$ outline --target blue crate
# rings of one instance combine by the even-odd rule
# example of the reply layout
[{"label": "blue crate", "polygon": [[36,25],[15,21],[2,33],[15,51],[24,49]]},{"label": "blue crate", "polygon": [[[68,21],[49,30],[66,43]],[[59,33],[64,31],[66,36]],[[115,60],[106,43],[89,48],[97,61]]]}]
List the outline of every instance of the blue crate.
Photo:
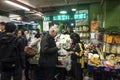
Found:
[{"label": "blue crate", "polygon": [[87,68],[90,70],[94,70],[94,66],[88,65],[87,64]]},{"label": "blue crate", "polygon": [[120,69],[117,69],[116,72],[118,74],[120,74]]},{"label": "blue crate", "polygon": [[87,69],[92,70],[97,70],[102,72],[102,71],[115,73],[120,74],[120,69],[112,69],[108,67],[96,67],[91,65],[87,65]]},{"label": "blue crate", "polygon": [[98,70],[100,71],[104,71],[105,67],[99,67]]}]

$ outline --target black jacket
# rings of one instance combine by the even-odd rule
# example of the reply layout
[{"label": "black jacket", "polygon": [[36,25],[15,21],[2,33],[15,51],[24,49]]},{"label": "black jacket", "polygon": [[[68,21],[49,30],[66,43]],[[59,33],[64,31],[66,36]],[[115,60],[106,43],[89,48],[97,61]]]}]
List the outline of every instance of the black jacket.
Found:
[{"label": "black jacket", "polygon": [[[0,37],[1,40],[0,40],[0,44],[2,44],[4,42],[4,43],[8,43],[9,44],[13,43],[17,47],[17,54],[15,54],[15,55],[13,54],[12,56],[14,56],[19,59],[16,59],[17,65],[19,65],[20,67],[23,67],[24,64],[23,63],[24,63],[24,60],[23,60],[23,55],[22,55],[23,46],[22,47],[21,40],[19,40],[16,35],[10,34],[8,36],[7,34],[1,34]],[[2,52],[0,52],[1,55],[0,57],[4,56],[5,57],[9,55],[4,53],[4,55],[2,54]],[[4,41],[2,41],[2,38],[4,39]],[[2,42],[1,41],[2,41]],[[7,50],[7,49],[6,49]],[[3,50],[4,51],[4,50]],[[6,51],[7,52],[7,51]]]},{"label": "black jacket", "polygon": [[23,69],[24,67],[25,69],[25,54],[24,49],[27,44],[27,39],[24,38],[26,37],[21,36],[23,37],[18,37],[17,44],[20,54],[20,61]]},{"label": "black jacket", "polygon": [[[79,44],[77,43],[75,44],[73,44],[70,49],[70,51],[77,52],[79,53],[81,51],[80,48]],[[71,56],[71,60],[75,62],[77,62],[77,59],[81,57],[76,55],[77,54],[72,54]],[[82,44],[82,48],[84,51],[84,46],[82,42],[80,42]]]},{"label": "black jacket", "polygon": [[42,38],[41,43],[41,47],[40,54],[39,65],[45,67],[55,67],[57,63],[58,57],[58,52],[57,54],[58,48],[57,49],[56,44],[54,38],[52,37],[48,34],[47,34]]}]

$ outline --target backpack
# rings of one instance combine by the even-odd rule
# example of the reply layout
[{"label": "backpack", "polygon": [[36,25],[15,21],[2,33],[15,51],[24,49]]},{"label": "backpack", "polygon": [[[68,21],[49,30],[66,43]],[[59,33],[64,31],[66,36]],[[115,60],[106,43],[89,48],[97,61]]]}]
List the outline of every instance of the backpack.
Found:
[{"label": "backpack", "polygon": [[18,38],[10,35],[5,35],[5,34],[1,36],[0,37],[0,56],[1,70],[4,71],[12,71],[14,70],[19,66],[17,65],[19,60],[18,49],[16,45],[17,39]]}]

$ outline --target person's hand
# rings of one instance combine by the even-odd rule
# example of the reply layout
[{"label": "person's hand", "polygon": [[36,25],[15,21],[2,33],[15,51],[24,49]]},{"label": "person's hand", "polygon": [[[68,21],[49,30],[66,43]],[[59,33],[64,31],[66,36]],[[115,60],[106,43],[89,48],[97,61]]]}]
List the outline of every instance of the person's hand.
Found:
[{"label": "person's hand", "polygon": [[59,45],[56,47],[59,49],[61,49],[61,46]]},{"label": "person's hand", "polygon": [[75,53],[73,51],[69,51],[68,54],[70,55]]},{"label": "person's hand", "polygon": [[38,38],[38,41],[41,41],[41,38]]}]

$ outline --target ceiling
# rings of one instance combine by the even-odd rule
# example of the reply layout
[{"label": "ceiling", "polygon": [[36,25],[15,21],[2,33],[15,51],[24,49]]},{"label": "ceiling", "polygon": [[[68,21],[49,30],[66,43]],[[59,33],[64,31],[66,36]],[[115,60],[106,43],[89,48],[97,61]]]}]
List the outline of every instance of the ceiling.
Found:
[{"label": "ceiling", "polygon": [[[46,15],[44,14],[51,12],[55,12],[55,11],[66,6],[75,5],[82,4],[86,4],[99,2],[99,3],[103,0],[11,0],[15,2],[17,1],[23,3],[21,4],[28,7],[32,10],[30,11],[25,11],[21,9],[14,6],[10,5],[6,3],[5,4],[5,0],[0,0],[0,14],[2,10],[3,11],[5,12],[18,14],[25,17],[30,17],[31,18],[32,17],[37,18],[39,17],[34,15],[35,12],[33,12],[34,10],[38,12],[42,13],[42,15]],[[63,7],[61,7],[62,5]]]}]

